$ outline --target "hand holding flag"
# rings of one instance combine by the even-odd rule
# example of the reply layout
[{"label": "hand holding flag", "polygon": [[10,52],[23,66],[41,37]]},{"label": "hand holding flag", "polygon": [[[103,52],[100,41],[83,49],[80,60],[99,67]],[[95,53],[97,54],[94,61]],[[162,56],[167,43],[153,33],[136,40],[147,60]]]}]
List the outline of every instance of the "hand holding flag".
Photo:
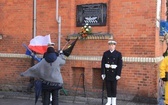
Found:
[{"label": "hand holding flag", "polygon": [[23,46],[25,47],[26,51],[26,53],[25,54],[30,56],[34,59],[39,62],[41,61],[41,58],[38,58],[28,47],[28,45],[27,47],[24,43]]}]

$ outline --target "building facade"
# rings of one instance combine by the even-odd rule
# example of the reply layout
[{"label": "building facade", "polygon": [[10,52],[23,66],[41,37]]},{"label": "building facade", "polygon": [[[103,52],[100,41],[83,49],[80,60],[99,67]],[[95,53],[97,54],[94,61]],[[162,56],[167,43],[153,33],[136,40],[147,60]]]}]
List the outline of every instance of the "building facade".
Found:
[{"label": "building facade", "polygon": [[[157,93],[158,75],[159,71],[158,66],[163,57],[162,55],[166,48],[165,42],[160,40],[163,38],[159,36],[159,19],[166,19],[166,0],[127,0],[59,0],[58,5],[58,16],[57,13],[57,0],[36,0],[36,6],[34,6],[34,1],[16,0],[8,1],[10,0],[0,0],[0,34],[2,37],[0,40],[0,90],[6,90],[21,91],[25,90],[29,80],[28,78],[22,78],[18,75],[31,66],[31,61],[30,57],[26,56],[24,47],[21,45],[24,43],[28,45],[30,40],[34,37],[34,32],[38,35],[45,35],[50,34],[52,42],[56,43],[55,50],[61,48],[65,45],[67,36],[72,42],[74,39],[73,35],[77,34],[81,31],[81,26],[77,26],[77,5],[93,4],[105,4],[107,7],[105,12],[106,16],[106,25],[100,25],[92,26],[92,32],[97,34],[92,36],[91,36],[84,40],[78,40],[72,53],[67,59],[66,65],[62,69],[62,73],[64,81],[64,86],[67,91],[68,89],[69,94],[73,94],[78,87],[78,93],[82,94],[84,87],[88,96],[96,97],[101,95],[102,82],[101,75],[101,58],[103,54],[108,48],[107,42],[111,38],[117,41],[117,49],[122,53],[123,59],[123,68],[121,78],[118,83],[118,93],[123,94],[155,98],[157,97]],[[58,21],[57,16],[61,18],[61,25]],[[59,44],[59,38],[58,34],[62,34],[61,35]],[[36,9],[36,15],[33,14]],[[33,26],[35,22],[37,26]]]}]

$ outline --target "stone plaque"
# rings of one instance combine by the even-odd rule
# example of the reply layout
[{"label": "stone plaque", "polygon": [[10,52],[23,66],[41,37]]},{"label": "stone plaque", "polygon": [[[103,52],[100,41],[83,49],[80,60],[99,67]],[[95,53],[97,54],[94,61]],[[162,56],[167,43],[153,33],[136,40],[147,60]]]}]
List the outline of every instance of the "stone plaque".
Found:
[{"label": "stone plaque", "polygon": [[77,5],[76,12],[76,26],[78,27],[83,26],[87,23],[91,26],[104,26],[106,25],[107,11],[107,5],[104,3],[97,3],[95,4],[91,4]]}]

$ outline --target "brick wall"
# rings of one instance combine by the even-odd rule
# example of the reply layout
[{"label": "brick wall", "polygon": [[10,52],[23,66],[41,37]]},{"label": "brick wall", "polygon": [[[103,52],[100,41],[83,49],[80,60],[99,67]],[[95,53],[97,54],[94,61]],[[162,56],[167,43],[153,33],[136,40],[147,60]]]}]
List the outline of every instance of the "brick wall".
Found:
[{"label": "brick wall", "polygon": [[[92,3],[107,3],[107,26],[93,26],[92,28],[93,32],[111,33],[117,42],[117,50],[121,51],[124,58],[129,58],[133,59],[137,57],[141,60],[145,58],[154,59],[154,62],[150,60],[141,62],[132,60],[131,63],[128,59],[124,59],[124,64],[122,73],[122,77],[118,84],[119,93],[128,93],[136,95],[151,97],[156,97],[157,91],[158,67],[159,61],[157,61],[156,57],[161,57],[161,56],[165,49],[165,43],[160,41],[159,30],[156,26],[156,1],[150,0],[140,0],[142,1],[134,0],[89,0],[59,0],[59,15],[62,19],[61,30],[61,49],[65,43],[65,38],[69,35],[80,32],[80,27],[76,27],[76,5]],[[33,1],[26,1],[16,0],[12,1],[0,0],[0,24],[0,32],[3,36],[3,38],[0,42],[0,54],[13,54],[19,54],[24,55],[25,50],[22,46],[22,42],[23,43],[29,44],[30,39],[32,38],[33,14]],[[66,88],[71,92],[75,91],[78,84],[79,76],[80,78],[81,72],[85,74],[84,82],[88,92],[98,93],[100,96],[102,81],[100,77],[100,64],[101,59],[95,60],[80,60],[68,59],[66,65],[62,68],[62,72]],[[41,1],[37,0],[37,35],[42,35],[51,34],[52,41],[56,43],[56,48],[57,50],[58,30],[58,25],[56,19],[56,0],[47,0]],[[9,86],[3,82],[9,80],[8,84],[17,82],[18,77],[20,81],[25,81],[25,78],[20,78],[17,74],[25,70],[30,66],[30,62],[27,57],[21,58],[17,58],[13,57],[11,58],[7,56],[6,58],[2,57],[0,59],[0,68],[1,66],[0,77],[0,87],[3,91],[5,89]],[[91,58],[95,56],[101,57],[104,51],[108,49],[107,43],[108,39],[99,39],[95,40],[79,40],[76,45],[72,54],[73,55],[79,57],[88,56]],[[167,0],[162,0],[162,11],[161,15],[164,20],[165,18],[165,1]],[[82,92],[82,84],[83,79],[82,78],[79,84],[79,88]],[[10,79],[12,75],[14,79]],[[12,66],[10,65],[15,64]]]},{"label": "brick wall", "polygon": [[1,56],[0,63],[0,81],[1,85],[0,86],[0,90],[10,90],[21,91],[25,91],[28,83],[29,82],[28,78],[22,78],[20,75],[21,72],[25,71],[25,69],[29,68],[31,65],[31,60],[29,59],[13,58],[2,58]]}]

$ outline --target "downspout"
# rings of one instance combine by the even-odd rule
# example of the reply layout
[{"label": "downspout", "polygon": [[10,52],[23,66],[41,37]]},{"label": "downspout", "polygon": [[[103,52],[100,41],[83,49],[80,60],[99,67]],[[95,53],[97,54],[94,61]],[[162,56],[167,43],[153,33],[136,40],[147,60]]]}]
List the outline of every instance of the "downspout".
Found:
[{"label": "downspout", "polygon": [[[33,0],[33,11],[32,16],[33,14],[32,28],[32,37],[33,39],[36,35],[36,0]],[[35,81],[34,77],[30,77],[29,82],[29,84],[27,88],[29,92],[32,88],[33,85],[34,87],[34,79]],[[34,66],[35,64],[34,58],[31,58],[31,66]]]},{"label": "downspout", "polygon": [[33,6],[34,4],[33,9],[33,39],[36,35],[36,0],[34,0]]},{"label": "downspout", "polygon": [[58,52],[60,50],[61,42],[61,18],[62,17],[58,16],[58,4],[59,6],[58,0],[56,0],[56,20],[58,24]]},{"label": "downspout", "polygon": [[109,0],[108,2],[107,9],[108,7],[107,12],[107,13],[109,17],[108,18],[106,17],[108,20],[107,19],[108,25],[108,34],[111,32],[110,27],[111,22],[110,24],[110,18],[109,18],[111,15],[111,11],[110,13],[111,5],[110,7],[111,3],[111,0]]},{"label": "downspout", "polygon": [[[33,39],[36,35],[36,0],[33,0],[33,24],[32,31],[33,29],[32,33],[32,37]],[[34,59],[32,57],[31,62],[32,67],[35,63],[34,64]]]}]

